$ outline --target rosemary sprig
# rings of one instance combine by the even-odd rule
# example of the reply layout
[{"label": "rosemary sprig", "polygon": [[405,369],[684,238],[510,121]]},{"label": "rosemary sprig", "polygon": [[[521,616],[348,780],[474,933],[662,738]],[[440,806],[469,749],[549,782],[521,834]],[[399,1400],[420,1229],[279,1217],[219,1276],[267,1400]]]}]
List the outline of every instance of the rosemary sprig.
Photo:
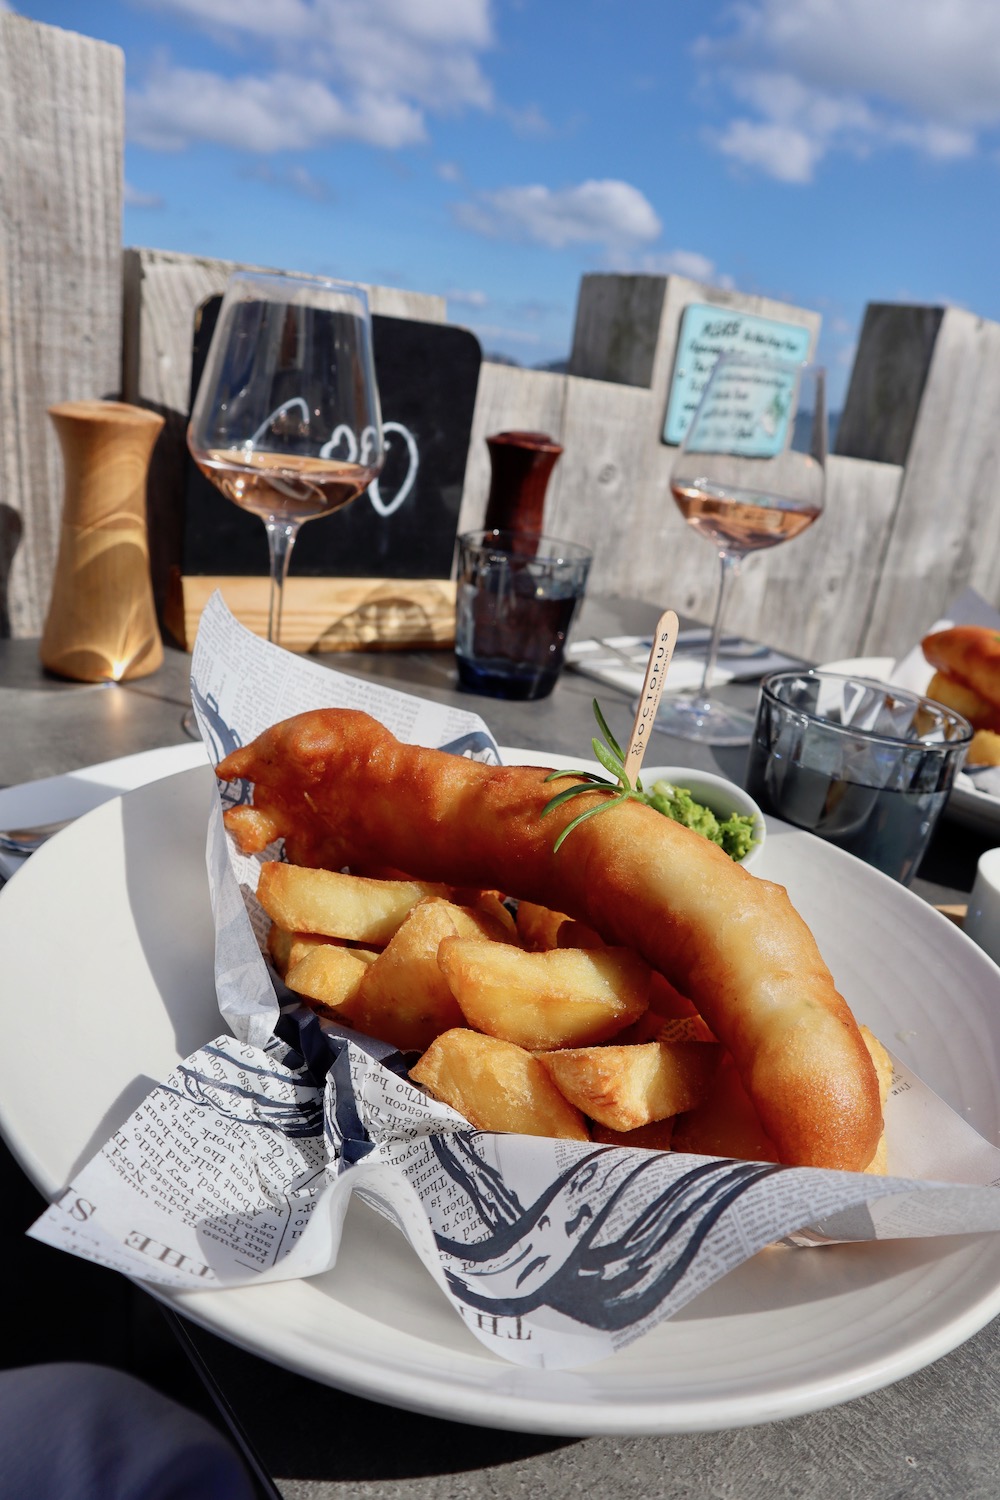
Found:
[{"label": "rosemary sprig", "polygon": [[545,816],[581,794],[602,793],[611,799],[592,805],[570,822],[560,833],[553,847],[553,853],[557,852],[568,836],[587,819],[629,800],[642,800],[642,782],[637,776],[634,788],[624,766],[624,754],[609,727],[596,698],[591,706],[605,743],[596,737],[591,740],[595,757],[614,780],[607,779],[587,770],[572,770],[554,771],[545,778],[547,783],[570,776],[582,779],[584,785],[575,785],[556,794],[542,810],[541,817]]}]

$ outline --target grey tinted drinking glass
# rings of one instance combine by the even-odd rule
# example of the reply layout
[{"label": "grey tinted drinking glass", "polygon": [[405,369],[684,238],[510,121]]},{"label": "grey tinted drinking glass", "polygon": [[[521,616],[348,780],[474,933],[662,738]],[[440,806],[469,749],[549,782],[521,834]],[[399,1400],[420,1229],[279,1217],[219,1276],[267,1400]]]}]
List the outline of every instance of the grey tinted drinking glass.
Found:
[{"label": "grey tinted drinking glass", "polygon": [[495,697],[524,700],[539,699],[551,693],[562,667],[567,634],[584,592],[593,555],[584,547],[542,535],[491,530],[463,534],[458,541],[456,632],[456,656],[459,680],[467,689]]},{"label": "grey tinted drinking glass", "polygon": [[788,671],[767,677],[761,688],[748,765],[747,789],[764,810],[841,847],[906,885],[912,881],[971,740],[972,729],[965,719],[929,699],[867,679],[817,671]]}]

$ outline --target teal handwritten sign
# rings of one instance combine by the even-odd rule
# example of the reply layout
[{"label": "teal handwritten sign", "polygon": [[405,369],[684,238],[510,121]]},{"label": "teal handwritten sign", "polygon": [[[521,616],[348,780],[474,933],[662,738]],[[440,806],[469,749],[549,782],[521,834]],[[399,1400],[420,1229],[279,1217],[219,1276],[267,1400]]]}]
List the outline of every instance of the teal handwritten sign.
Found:
[{"label": "teal handwritten sign", "polygon": [[[682,316],[662,441],[676,445],[682,442],[719,355],[732,352],[796,364],[806,360],[809,351],[810,330],[804,326],[784,323],[711,305],[689,304]],[[780,430],[768,421],[742,451],[748,456],[763,456],[780,451],[783,445],[788,414],[786,410]]]}]

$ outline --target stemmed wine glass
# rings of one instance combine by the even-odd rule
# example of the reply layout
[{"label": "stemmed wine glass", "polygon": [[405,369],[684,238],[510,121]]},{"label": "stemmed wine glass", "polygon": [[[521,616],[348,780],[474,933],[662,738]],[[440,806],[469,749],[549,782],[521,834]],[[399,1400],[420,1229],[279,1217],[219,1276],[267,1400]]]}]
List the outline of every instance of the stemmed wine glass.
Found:
[{"label": "stemmed wine glass", "polygon": [[267,639],[279,643],[284,585],[291,553],[299,528],[307,520],[328,514],[356,499],[381,472],[384,450],[367,299],[361,287],[305,275],[238,273],[227,284],[189,423],[187,441],[198,468],[235,504],[261,518],[267,530],[271,579]]},{"label": "stemmed wine glass", "polygon": [[724,613],[732,585],[746,554],[774,546],[800,534],[819,518],[824,506],[827,439],[824,371],[820,366],[776,361],[744,354],[725,354],[718,358],[677,456],[671,475],[672,494],[686,522],[716,546],[721,566],[720,586],[701,684],[697,690],[661,700],[655,727],[678,737],[711,745],[737,745],[750,743],[754,717],[711,699],[711,683],[719,648]]}]

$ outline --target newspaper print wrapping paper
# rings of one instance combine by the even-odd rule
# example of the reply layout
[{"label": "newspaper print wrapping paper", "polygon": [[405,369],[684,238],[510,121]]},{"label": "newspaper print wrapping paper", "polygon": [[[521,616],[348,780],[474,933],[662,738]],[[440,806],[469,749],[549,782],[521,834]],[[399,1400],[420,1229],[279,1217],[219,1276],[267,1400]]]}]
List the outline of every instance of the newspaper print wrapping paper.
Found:
[{"label": "newspaper print wrapping paper", "polygon": [[[214,1288],[317,1274],[335,1263],[347,1202],[354,1191],[402,1232],[466,1325],[489,1349],[518,1364],[567,1368],[598,1360],[629,1343],[760,1249],[793,1234],[799,1243],[999,1230],[1000,1153],[899,1063],[886,1115],[895,1177],[883,1178],[480,1132],[408,1081],[406,1058],[387,1046],[318,1020],[296,1003],[282,1007],[260,949],[265,925],[253,897],[258,863],[235,852],[222,825],[222,798],[247,795],[247,788],[224,788],[210,818],[207,855],[216,925],[216,974],[220,1009],[235,1035],[217,1037],[176,1067],[70,1183],[30,1232],[36,1237],[165,1287]],[[403,739],[496,760],[496,747],[479,718],[319,667],[269,646],[237,625],[217,595],[205,611],[192,665],[193,697],[212,761],[285,716],[314,706],[362,706]]]}]

